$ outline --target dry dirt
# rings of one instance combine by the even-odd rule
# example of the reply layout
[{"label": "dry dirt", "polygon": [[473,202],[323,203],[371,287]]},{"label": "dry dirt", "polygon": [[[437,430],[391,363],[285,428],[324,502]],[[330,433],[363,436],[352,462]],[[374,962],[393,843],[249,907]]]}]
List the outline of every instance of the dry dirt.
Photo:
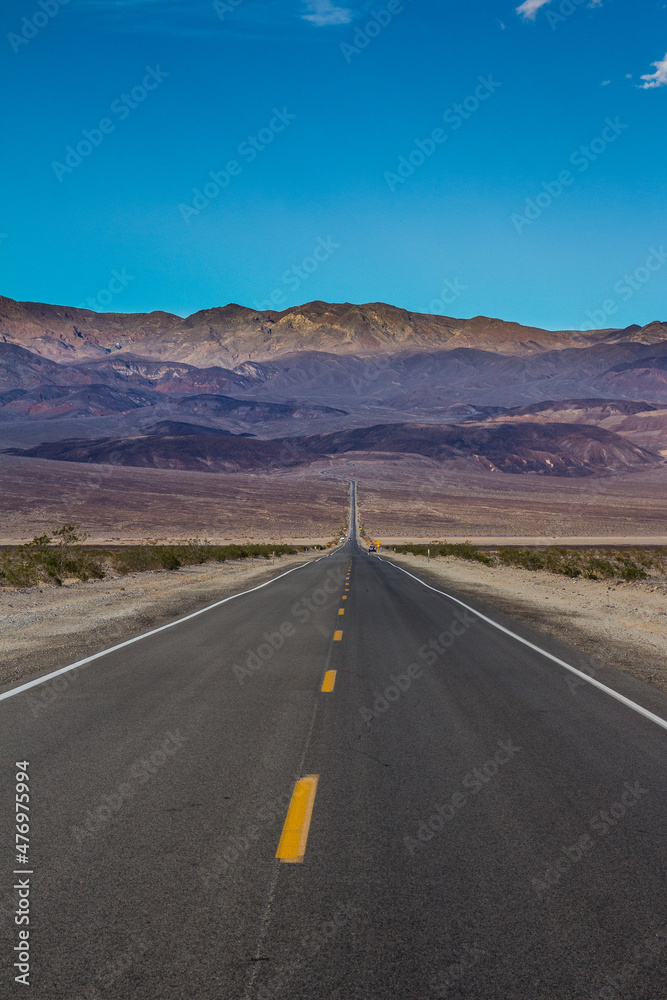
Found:
[{"label": "dry dirt", "polygon": [[90,534],[92,540],[100,543],[157,538],[163,541],[198,536],[214,541],[267,541],[303,544],[330,542],[347,522],[348,484],[315,472],[261,475],[197,473],[70,463],[21,458],[0,454],[0,533],[3,542],[24,541],[69,522]]},{"label": "dry dirt", "polygon": [[667,579],[659,582],[615,583],[568,578],[541,571],[530,571],[506,567],[491,567],[450,557],[432,559],[427,563],[427,557],[392,553],[388,557],[407,568],[413,567],[457,592],[475,597],[549,635],[667,692]]},{"label": "dry dirt", "polygon": [[654,537],[667,536],[667,466],[649,471],[604,477],[569,478],[476,471],[463,463],[438,464],[427,459],[365,461],[361,459],[336,463],[336,475],[357,479],[360,520],[369,535],[381,539],[409,538],[422,540],[478,537],[537,536],[566,538],[570,536],[603,538],[649,536]]},{"label": "dry dirt", "polygon": [[180,568],[176,573],[167,571],[138,573],[106,580],[72,584],[61,587],[46,586],[12,590],[0,589],[0,685],[10,685],[23,677],[60,667],[198,609],[229,595],[258,584],[310,559],[320,557],[321,551],[278,557],[274,566],[264,558]]}]

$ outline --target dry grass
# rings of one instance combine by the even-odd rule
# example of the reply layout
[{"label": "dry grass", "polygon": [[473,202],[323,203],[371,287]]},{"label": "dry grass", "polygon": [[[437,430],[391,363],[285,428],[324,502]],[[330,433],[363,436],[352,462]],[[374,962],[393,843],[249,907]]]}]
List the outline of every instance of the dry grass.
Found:
[{"label": "dry grass", "polygon": [[[218,545],[195,539],[172,545],[146,544],[115,548],[87,547],[81,544],[85,537],[69,524],[50,535],[37,536],[30,543],[0,550],[0,586],[17,588],[34,586],[45,583],[61,586],[65,579],[84,582],[93,579],[103,580],[107,575],[127,575],[132,573],[165,570],[175,571],[184,566],[262,558],[269,559],[303,551],[305,547],[267,543]],[[314,545],[318,550],[324,546]]]},{"label": "dry grass", "polygon": [[394,552],[435,557],[453,557],[492,566],[506,566],[535,571],[539,570],[572,578],[580,577],[591,580],[621,580],[625,581],[646,580],[650,578],[661,579],[667,576],[667,552],[661,549],[627,548],[585,548],[569,549],[564,547],[530,548],[503,547],[483,550],[468,542],[455,544],[439,543],[396,546]]}]

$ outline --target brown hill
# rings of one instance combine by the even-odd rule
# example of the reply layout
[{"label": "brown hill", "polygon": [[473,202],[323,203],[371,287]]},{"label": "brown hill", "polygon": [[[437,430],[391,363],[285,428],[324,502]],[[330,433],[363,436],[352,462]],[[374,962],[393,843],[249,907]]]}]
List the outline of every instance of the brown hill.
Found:
[{"label": "brown hill", "polygon": [[[550,401],[506,409],[496,414],[491,414],[484,419],[486,426],[501,423],[561,423],[594,425],[624,437],[639,447],[662,456],[667,456],[667,411],[658,405],[640,401],[589,399],[572,399],[570,400]],[[473,416],[467,420],[481,419]]]},{"label": "brown hill", "polygon": [[154,428],[158,432],[117,439],[71,440],[43,444],[31,449],[8,449],[7,454],[63,461],[216,472],[280,469],[307,465],[317,460],[358,453],[377,458],[398,455],[417,455],[439,461],[465,460],[494,471],[564,476],[586,476],[641,469],[660,464],[660,458],[601,428],[566,424],[530,424],[454,425],[387,424],[314,436],[261,440],[221,434],[181,425]]},{"label": "brown hill", "polygon": [[667,326],[657,322],[640,329],[592,331],[549,331],[486,317],[476,317],[466,320],[412,312],[382,303],[361,304],[313,302],[279,312],[260,312],[234,304],[203,310],[184,319],[161,311],[144,314],[96,313],[89,310],[35,303],[21,303],[0,296],[0,339],[28,348],[50,359],[77,360],[100,358],[115,353],[132,353],[155,359],[186,362],[201,367],[216,365],[232,367],[247,361],[265,360],[287,353],[309,350],[358,355],[391,354],[396,352],[451,349],[460,347],[520,355],[598,343],[608,338],[621,341],[626,334],[634,343],[651,344],[667,339]]},{"label": "brown hill", "polygon": [[12,393],[3,394],[10,398],[3,399],[0,395],[0,419],[34,418],[49,419],[73,417],[92,417],[125,413],[132,410],[154,405],[160,397],[155,393],[136,390],[129,386],[123,391],[104,385],[93,385],[81,387],[46,385],[33,390],[24,391],[16,390]]}]

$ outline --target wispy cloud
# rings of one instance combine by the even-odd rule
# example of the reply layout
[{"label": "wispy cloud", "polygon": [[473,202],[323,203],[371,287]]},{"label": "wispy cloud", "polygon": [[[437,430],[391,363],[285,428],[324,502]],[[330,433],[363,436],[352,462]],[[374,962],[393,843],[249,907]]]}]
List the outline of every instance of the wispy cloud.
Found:
[{"label": "wispy cloud", "polygon": [[[526,21],[530,20],[535,21],[537,13],[539,10],[551,3],[551,0],[525,0],[516,9],[516,13],[522,16]],[[564,20],[572,14],[577,8],[571,2],[565,11],[565,4],[560,4],[560,13],[554,13],[552,17]],[[606,0],[589,0],[586,6],[590,8],[600,8]],[[582,3],[582,0],[577,0],[578,5]]]},{"label": "wispy cloud", "polygon": [[543,7],[552,1],[550,0],[526,0],[521,5],[516,8],[516,13],[522,15],[525,20],[535,20],[537,12]]},{"label": "wispy cloud", "polygon": [[309,13],[303,14],[303,19],[319,27],[332,25],[347,24],[351,22],[353,18],[353,14],[350,9],[337,6],[330,0],[305,0]]},{"label": "wispy cloud", "polygon": [[342,6],[334,0],[239,0],[231,3],[221,0],[214,4],[213,0],[70,0],[70,7],[80,14],[94,17],[105,28],[125,32],[162,32],[187,36],[205,36],[217,34],[221,30],[219,22],[224,22],[224,30],[244,33],[291,32],[296,25],[302,25],[302,30],[306,30],[304,22],[318,28],[333,25],[343,25],[354,21],[361,11]]},{"label": "wispy cloud", "polygon": [[650,64],[656,69],[656,73],[642,75],[641,79],[646,82],[638,86],[642,89],[652,89],[667,85],[667,53],[662,60]]}]

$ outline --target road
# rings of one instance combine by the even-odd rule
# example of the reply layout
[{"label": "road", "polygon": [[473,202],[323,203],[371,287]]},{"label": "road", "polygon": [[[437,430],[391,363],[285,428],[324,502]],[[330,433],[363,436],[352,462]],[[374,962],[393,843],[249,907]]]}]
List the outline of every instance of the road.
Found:
[{"label": "road", "polygon": [[[255,589],[35,685],[4,692],[0,705],[2,998],[23,995],[12,968],[19,880],[30,879],[30,995],[39,1000],[333,998],[483,998],[489,1000],[604,998],[659,1000],[666,995],[667,922],[665,821],[667,697],[471,600],[451,595],[358,547],[353,522],[350,539],[336,551]],[[14,762],[27,760],[30,779],[30,875],[14,875]]]}]

